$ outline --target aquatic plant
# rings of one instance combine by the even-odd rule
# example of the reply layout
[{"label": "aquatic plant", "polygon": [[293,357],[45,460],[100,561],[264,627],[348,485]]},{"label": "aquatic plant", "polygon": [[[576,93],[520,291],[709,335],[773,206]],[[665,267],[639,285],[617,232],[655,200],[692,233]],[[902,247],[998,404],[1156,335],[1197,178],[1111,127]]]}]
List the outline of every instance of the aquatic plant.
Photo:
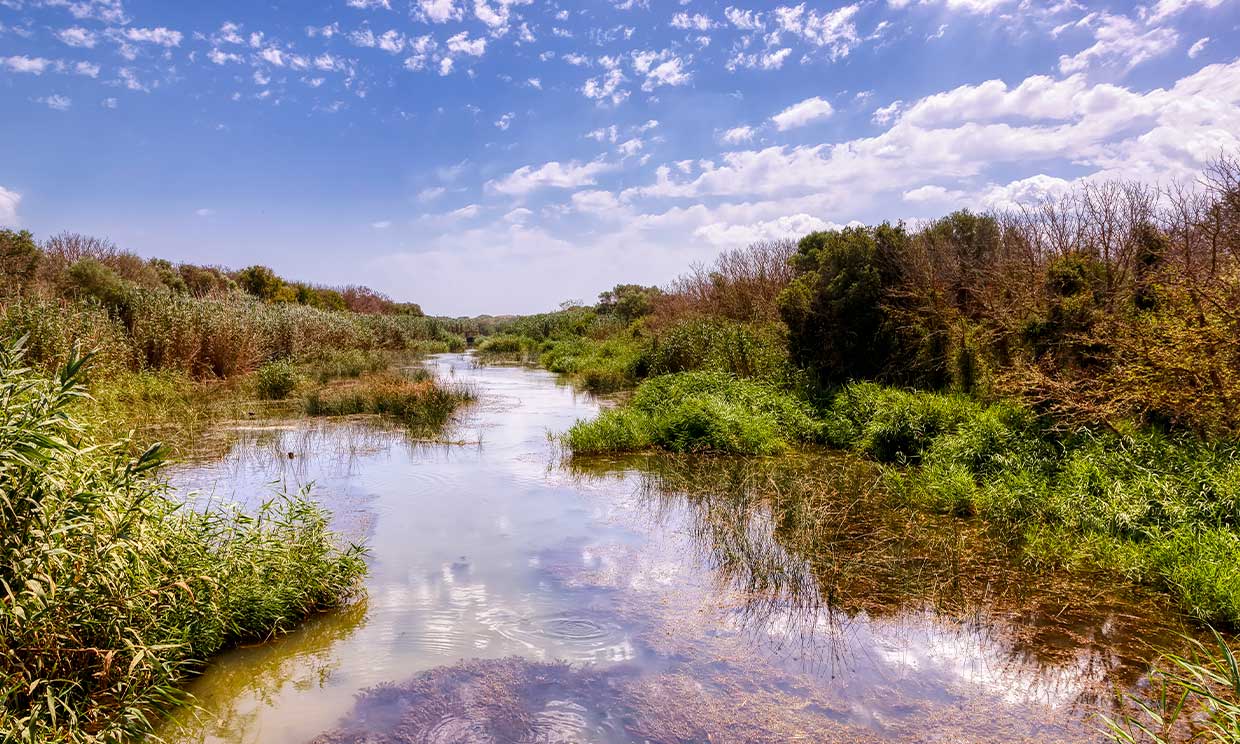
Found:
[{"label": "aquatic plant", "polygon": [[443,426],[459,406],[475,399],[473,391],[466,386],[441,383],[422,369],[407,374],[391,371],[362,375],[357,379],[324,386],[309,393],[305,399],[305,413],[314,416],[335,416],[369,414],[391,416],[407,426],[434,429]]},{"label": "aquatic plant", "polygon": [[257,394],[260,398],[266,400],[280,400],[288,397],[296,387],[298,382],[298,376],[295,366],[288,360],[282,359],[269,362],[260,367],[255,373],[254,377]]},{"label": "aquatic plant", "polygon": [[163,452],[157,445],[132,458],[126,442],[93,441],[73,411],[86,394],[82,380],[89,358],[71,355],[56,377],[44,377],[25,365],[21,342],[0,347],[0,619],[0,739],[17,742],[120,742],[146,734],[162,710],[189,699],[178,687],[212,655],[236,643],[265,639],[288,630],[308,614],[343,603],[352,595],[365,568],[360,547],[339,545],[327,526],[327,515],[303,494],[273,497],[254,513],[187,505],[156,479]]}]

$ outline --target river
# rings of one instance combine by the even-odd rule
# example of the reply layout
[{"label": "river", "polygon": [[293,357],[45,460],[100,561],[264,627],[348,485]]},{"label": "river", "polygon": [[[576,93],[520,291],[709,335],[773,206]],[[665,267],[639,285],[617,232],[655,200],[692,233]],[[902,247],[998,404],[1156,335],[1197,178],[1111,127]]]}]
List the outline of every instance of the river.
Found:
[{"label": "river", "polygon": [[[428,362],[442,377],[473,386],[479,397],[441,443],[421,443],[374,421],[296,421],[234,429],[221,457],[178,467],[171,476],[174,487],[212,500],[251,503],[278,490],[306,488],[333,513],[337,528],[370,548],[364,599],[346,609],[318,616],[286,637],[219,656],[191,686],[200,708],[178,712],[159,733],[170,742],[284,743],[457,742],[1106,741],[1099,714],[1114,715],[1115,690],[1139,686],[1149,658],[1174,640],[1178,625],[1162,600],[1080,576],[1028,571],[975,524],[894,510],[876,497],[873,468],[843,457],[818,452],[765,460],[641,457],[569,463],[550,436],[596,414],[601,403],[543,370],[477,364],[466,354],[435,356]],[[820,495],[814,511],[806,511],[797,489]]]}]

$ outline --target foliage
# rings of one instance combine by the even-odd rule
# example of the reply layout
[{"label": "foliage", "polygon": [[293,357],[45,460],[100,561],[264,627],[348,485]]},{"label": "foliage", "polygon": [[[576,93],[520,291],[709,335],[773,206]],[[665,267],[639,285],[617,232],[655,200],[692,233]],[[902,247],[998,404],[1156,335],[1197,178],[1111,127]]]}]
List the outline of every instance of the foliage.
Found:
[{"label": "foliage", "polygon": [[686,371],[707,370],[726,372],[737,376],[789,383],[795,376],[788,355],[784,328],[777,324],[743,323],[720,318],[691,317],[664,327],[651,337],[646,373],[652,376]]},{"label": "foliage", "polygon": [[305,413],[315,416],[334,416],[364,414],[391,416],[405,425],[428,431],[442,427],[461,404],[471,401],[476,397],[470,389],[460,386],[443,384],[424,373],[409,375],[389,371],[361,376],[358,380],[332,384],[311,392],[305,399]]},{"label": "foliage", "polygon": [[131,460],[124,442],[91,442],[72,411],[83,394],[84,360],[71,356],[56,378],[42,378],[23,365],[21,344],[0,350],[0,587],[0,734],[7,741],[52,742],[121,742],[148,732],[159,710],[188,699],[178,688],[210,656],[231,645],[286,631],[307,614],[338,604],[350,595],[365,567],[358,547],[339,549],[327,526],[327,516],[305,497],[276,497],[254,515],[215,509],[193,509],[173,497],[154,477],[162,457],[158,446]]},{"label": "foliage", "polygon": [[596,311],[601,315],[612,315],[627,324],[649,314],[653,311],[655,303],[663,294],[659,288],[632,284],[618,284],[612,289],[600,293]]},{"label": "foliage", "polygon": [[564,441],[574,454],[633,451],[653,447],[679,452],[706,452],[752,454],[772,454],[786,449],[791,443],[813,441],[818,437],[819,425],[803,402],[774,385],[737,378],[721,372],[687,372],[652,378],[639,386],[630,404],[622,408],[605,411],[593,421],[579,421],[565,434]]},{"label": "foliage", "polygon": [[296,387],[298,382],[298,375],[295,367],[289,360],[281,359],[266,363],[257,370],[254,377],[256,388],[259,398],[266,400],[280,400],[288,397]]}]

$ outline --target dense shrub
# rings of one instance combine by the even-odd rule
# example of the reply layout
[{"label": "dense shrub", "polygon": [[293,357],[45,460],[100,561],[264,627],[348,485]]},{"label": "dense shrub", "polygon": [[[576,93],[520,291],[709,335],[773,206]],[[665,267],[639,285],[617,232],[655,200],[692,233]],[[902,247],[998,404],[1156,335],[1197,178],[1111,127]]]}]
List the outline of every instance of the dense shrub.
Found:
[{"label": "dense shrub", "polygon": [[187,508],[155,479],[161,453],[156,447],[131,460],[124,442],[91,442],[71,411],[82,394],[80,360],[71,358],[55,379],[38,377],[25,368],[19,348],[0,349],[0,582],[6,589],[0,605],[0,739],[17,742],[116,742],[146,734],[157,710],[186,698],[176,687],[201,668],[206,658],[235,643],[264,639],[290,628],[307,614],[339,604],[351,594],[364,568],[359,549],[339,547],[327,528],[327,516],[305,496],[273,498],[255,514]]},{"label": "dense shrub", "polygon": [[782,382],[791,381],[795,374],[788,357],[786,335],[782,325],[743,323],[723,319],[700,317],[676,322],[661,329],[650,340],[645,372],[651,376],[678,372],[702,370],[727,372],[736,376]]},{"label": "dense shrub", "polygon": [[295,366],[289,361],[284,359],[267,362],[257,370],[254,378],[257,392],[259,397],[266,400],[279,400],[289,397],[296,387],[298,382],[298,376]]},{"label": "dense shrub", "polygon": [[788,447],[791,443],[815,441],[819,434],[819,425],[803,402],[774,385],[738,378],[719,372],[690,372],[652,378],[639,386],[630,404],[622,408],[605,411],[596,420],[577,422],[566,435],[564,441],[574,454],[629,451],[653,447],[679,452],[700,452],[772,454]]}]

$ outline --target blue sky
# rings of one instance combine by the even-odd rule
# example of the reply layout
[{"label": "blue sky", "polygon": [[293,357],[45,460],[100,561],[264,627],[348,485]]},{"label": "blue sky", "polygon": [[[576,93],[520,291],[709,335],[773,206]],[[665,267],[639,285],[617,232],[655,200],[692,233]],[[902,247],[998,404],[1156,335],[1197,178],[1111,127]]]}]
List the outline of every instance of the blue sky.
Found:
[{"label": "blue sky", "polygon": [[342,0],[274,3],[111,0],[0,0],[0,223],[46,235],[63,230],[103,235],[142,255],[238,267],[261,262],[290,277],[329,284],[364,283],[440,314],[527,312],[553,308],[564,299],[588,300],[616,282],[661,283],[726,248],[856,221],[927,218],[961,207],[996,208],[1061,192],[1080,179],[1137,178],[1163,183],[1187,177],[1220,152],[1240,153],[1240,0],[1154,0],[1138,4],[1016,0],[871,0],[791,4],[689,0],[597,0],[587,3],[505,0]]}]

